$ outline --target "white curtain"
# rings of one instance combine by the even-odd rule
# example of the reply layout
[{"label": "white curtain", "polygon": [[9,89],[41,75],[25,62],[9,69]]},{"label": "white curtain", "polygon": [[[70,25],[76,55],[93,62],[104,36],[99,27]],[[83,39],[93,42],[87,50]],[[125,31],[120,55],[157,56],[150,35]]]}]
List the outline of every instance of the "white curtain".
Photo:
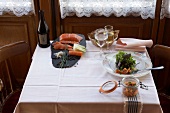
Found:
[{"label": "white curtain", "polygon": [[0,0],[0,15],[6,14],[6,13],[15,15],[19,17],[25,15],[31,14],[35,14],[34,5],[34,4],[33,0]]},{"label": "white curtain", "polygon": [[165,17],[170,18],[170,0],[163,0],[162,5],[161,15],[161,19]]},{"label": "white curtain", "polygon": [[61,18],[63,19],[67,16],[71,16],[76,15],[79,17],[80,17],[84,16],[89,17],[93,14],[99,16],[103,15],[107,17],[108,17],[113,14],[118,17],[123,16],[127,16],[131,15],[136,16],[140,16],[144,19],[150,18],[154,19],[155,16],[156,0],[60,0],[60,2]]}]

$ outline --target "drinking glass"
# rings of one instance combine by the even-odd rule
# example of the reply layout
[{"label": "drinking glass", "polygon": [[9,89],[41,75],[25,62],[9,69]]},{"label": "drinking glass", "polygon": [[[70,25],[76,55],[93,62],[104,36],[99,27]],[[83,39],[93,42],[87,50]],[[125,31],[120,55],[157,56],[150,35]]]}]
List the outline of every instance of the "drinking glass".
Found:
[{"label": "drinking glass", "polygon": [[104,28],[105,30],[108,34],[108,39],[106,40],[107,48],[108,50],[110,46],[114,41],[115,39],[114,38],[114,33],[113,26],[109,25],[106,25]]},{"label": "drinking glass", "polygon": [[102,48],[105,44],[107,39],[108,39],[108,35],[106,31],[104,30],[106,29],[100,28],[96,30],[95,33],[95,37],[97,44],[100,48],[100,58],[102,58]]}]

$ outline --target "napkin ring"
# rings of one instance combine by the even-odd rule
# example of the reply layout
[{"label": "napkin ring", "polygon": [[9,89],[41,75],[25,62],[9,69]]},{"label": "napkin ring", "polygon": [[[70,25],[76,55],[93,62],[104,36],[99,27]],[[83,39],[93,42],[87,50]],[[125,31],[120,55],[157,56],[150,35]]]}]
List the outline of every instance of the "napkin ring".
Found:
[{"label": "napkin ring", "polygon": [[[99,92],[102,93],[107,93],[105,94],[112,92],[118,87],[118,83],[115,81],[108,81],[106,82],[100,87]],[[104,88],[106,84],[110,84],[108,83],[114,83],[115,85],[111,88],[107,90],[102,89]]]}]

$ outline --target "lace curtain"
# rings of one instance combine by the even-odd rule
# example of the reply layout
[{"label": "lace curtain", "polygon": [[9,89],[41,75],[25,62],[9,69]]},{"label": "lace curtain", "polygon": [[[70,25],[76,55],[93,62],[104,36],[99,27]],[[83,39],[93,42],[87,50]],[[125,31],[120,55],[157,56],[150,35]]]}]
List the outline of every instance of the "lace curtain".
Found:
[{"label": "lace curtain", "polygon": [[161,19],[165,17],[170,18],[170,0],[163,0],[162,4],[161,15]]},{"label": "lace curtain", "polygon": [[123,16],[127,16],[131,15],[136,16],[140,16],[144,19],[150,18],[154,19],[155,16],[156,0],[60,0],[60,4],[61,18],[63,19],[67,16],[71,16],[76,15],[79,17],[80,17],[84,16],[89,17],[93,14],[97,16],[99,16],[103,15],[107,17],[108,17],[113,14],[118,17]]},{"label": "lace curtain", "polygon": [[0,15],[2,15],[6,13],[15,15],[19,17],[25,15],[33,14],[33,13],[35,14],[34,8],[34,4],[33,0],[0,0]]}]

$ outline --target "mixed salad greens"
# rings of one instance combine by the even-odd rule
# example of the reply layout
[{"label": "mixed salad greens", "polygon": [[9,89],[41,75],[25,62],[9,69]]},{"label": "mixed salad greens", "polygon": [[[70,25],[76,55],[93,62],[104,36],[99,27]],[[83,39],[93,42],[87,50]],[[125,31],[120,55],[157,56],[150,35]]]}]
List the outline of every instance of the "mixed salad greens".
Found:
[{"label": "mixed salad greens", "polygon": [[116,62],[115,62],[117,70],[116,69],[116,73],[125,74],[129,74],[136,70],[135,66],[136,68],[136,61],[134,60],[132,55],[124,52],[125,51],[119,51],[118,55],[117,53],[116,56]]}]

